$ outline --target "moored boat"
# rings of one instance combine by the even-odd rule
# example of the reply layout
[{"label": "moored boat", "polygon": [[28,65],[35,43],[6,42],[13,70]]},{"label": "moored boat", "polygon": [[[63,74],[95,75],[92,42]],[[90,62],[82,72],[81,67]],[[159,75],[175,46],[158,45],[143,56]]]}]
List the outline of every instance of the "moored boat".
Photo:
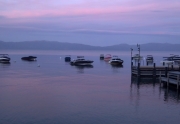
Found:
[{"label": "moored boat", "polygon": [[104,58],[104,54],[100,54],[100,59],[103,60]]},{"label": "moored boat", "polygon": [[178,55],[170,54],[170,56],[168,57],[164,57],[163,56],[164,60],[171,61],[180,61],[180,56]]},{"label": "moored boat", "polygon": [[106,54],[104,58],[105,61],[109,61],[112,57],[111,54]]},{"label": "moored boat", "polygon": [[117,56],[113,56],[111,60],[109,62],[110,64],[115,65],[122,65],[124,61]]},{"label": "moored boat", "polygon": [[66,55],[65,58],[65,62],[70,62],[71,60],[71,56],[70,55]]},{"label": "moored boat", "polygon": [[84,59],[84,56],[77,56],[77,59],[70,62],[71,64],[71,65],[84,66],[90,65],[94,62],[92,60],[88,60]]},{"label": "moored boat", "polygon": [[27,61],[36,61],[36,58],[38,57],[33,56],[29,56],[27,57],[23,57],[20,59]]},{"label": "moored boat", "polygon": [[3,63],[9,63],[11,59],[10,58],[8,54],[0,54],[0,62]]},{"label": "moored boat", "polygon": [[162,63],[164,65],[165,64],[169,65],[174,64],[174,61],[164,60],[159,63]]},{"label": "moored boat", "polygon": [[147,55],[146,60],[148,62],[153,62],[154,59],[152,55]]},{"label": "moored boat", "polygon": [[143,58],[143,56],[138,55],[140,54],[136,54],[131,58],[134,60],[142,60]]}]

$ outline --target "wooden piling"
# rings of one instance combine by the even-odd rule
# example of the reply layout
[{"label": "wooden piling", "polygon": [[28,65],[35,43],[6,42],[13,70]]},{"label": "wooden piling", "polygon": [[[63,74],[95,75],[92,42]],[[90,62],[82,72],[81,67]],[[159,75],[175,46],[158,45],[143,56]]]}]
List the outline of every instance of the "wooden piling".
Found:
[{"label": "wooden piling", "polygon": [[177,77],[177,91],[179,88],[179,74]]},{"label": "wooden piling", "polygon": [[131,62],[131,70],[133,66],[133,62]]},{"label": "wooden piling", "polygon": [[156,63],[154,63],[153,68],[153,75],[155,78],[156,74]]},{"label": "wooden piling", "polygon": [[165,77],[167,77],[167,67],[165,67]]},{"label": "wooden piling", "polygon": [[138,77],[140,77],[140,63],[138,63]]}]

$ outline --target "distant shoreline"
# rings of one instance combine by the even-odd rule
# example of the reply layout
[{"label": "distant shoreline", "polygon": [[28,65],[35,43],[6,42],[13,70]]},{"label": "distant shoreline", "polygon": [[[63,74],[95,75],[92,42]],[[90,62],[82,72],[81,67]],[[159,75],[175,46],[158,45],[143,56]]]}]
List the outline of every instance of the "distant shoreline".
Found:
[{"label": "distant shoreline", "polygon": [[[77,51],[94,51],[92,50],[101,51],[130,51],[130,48],[137,50],[137,46],[135,45],[121,44],[109,46],[94,46],[82,44],[76,43],[70,43],[51,41],[34,41],[16,42],[6,42],[0,41],[0,50],[59,50],[64,51],[68,50]],[[161,43],[160,43],[148,43],[144,44],[140,44],[141,51],[180,51],[180,44]]]}]

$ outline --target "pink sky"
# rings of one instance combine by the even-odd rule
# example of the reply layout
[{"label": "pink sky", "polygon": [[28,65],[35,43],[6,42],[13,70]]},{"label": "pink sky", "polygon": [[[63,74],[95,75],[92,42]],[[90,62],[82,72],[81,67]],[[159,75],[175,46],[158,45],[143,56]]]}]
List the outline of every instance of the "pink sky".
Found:
[{"label": "pink sky", "polygon": [[[58,0],[9,0],[7,1],[0,1],[0,27],[11,31],[14,30],[21,31],[18,29],[25,30],[29,30],[31,29],[39,31],[44,31],[42,30],[51,31],[72,32],[79,31],[97,32],[114,33],[147,34],[155,34],[176,35],[180,36],[180,15],[179,17],[180,9],[180,0],[145,0],[141,1],[137,0],[115,0],[111,1],[99,0],[70,0],[66,1]],[[5,39],[0,37],[0,41]],[[12,30],[9,28],[13,28]]]}]

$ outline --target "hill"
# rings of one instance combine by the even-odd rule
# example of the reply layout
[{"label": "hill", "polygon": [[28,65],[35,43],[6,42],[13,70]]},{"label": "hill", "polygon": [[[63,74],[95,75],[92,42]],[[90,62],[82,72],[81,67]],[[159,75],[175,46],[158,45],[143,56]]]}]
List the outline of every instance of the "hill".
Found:
[{"label": "hill", "polygon": [[[131,49],[129,48],[137,49],[137,46],[135,45],[121,44],[110,46],[100,47],[102,46],[93,46],[81,44],[73,43],[69,43],[53,41],[33,41],[15,42],[8,42],[0,41],[0,50],[108,50],[113,51],[111,50],[118,51],[116,50],[123,51],[127,51]],[[180,44],[159,43],[148,43],[146,44],[141,44],[141,50],[144,51],[180,51]]]}]

